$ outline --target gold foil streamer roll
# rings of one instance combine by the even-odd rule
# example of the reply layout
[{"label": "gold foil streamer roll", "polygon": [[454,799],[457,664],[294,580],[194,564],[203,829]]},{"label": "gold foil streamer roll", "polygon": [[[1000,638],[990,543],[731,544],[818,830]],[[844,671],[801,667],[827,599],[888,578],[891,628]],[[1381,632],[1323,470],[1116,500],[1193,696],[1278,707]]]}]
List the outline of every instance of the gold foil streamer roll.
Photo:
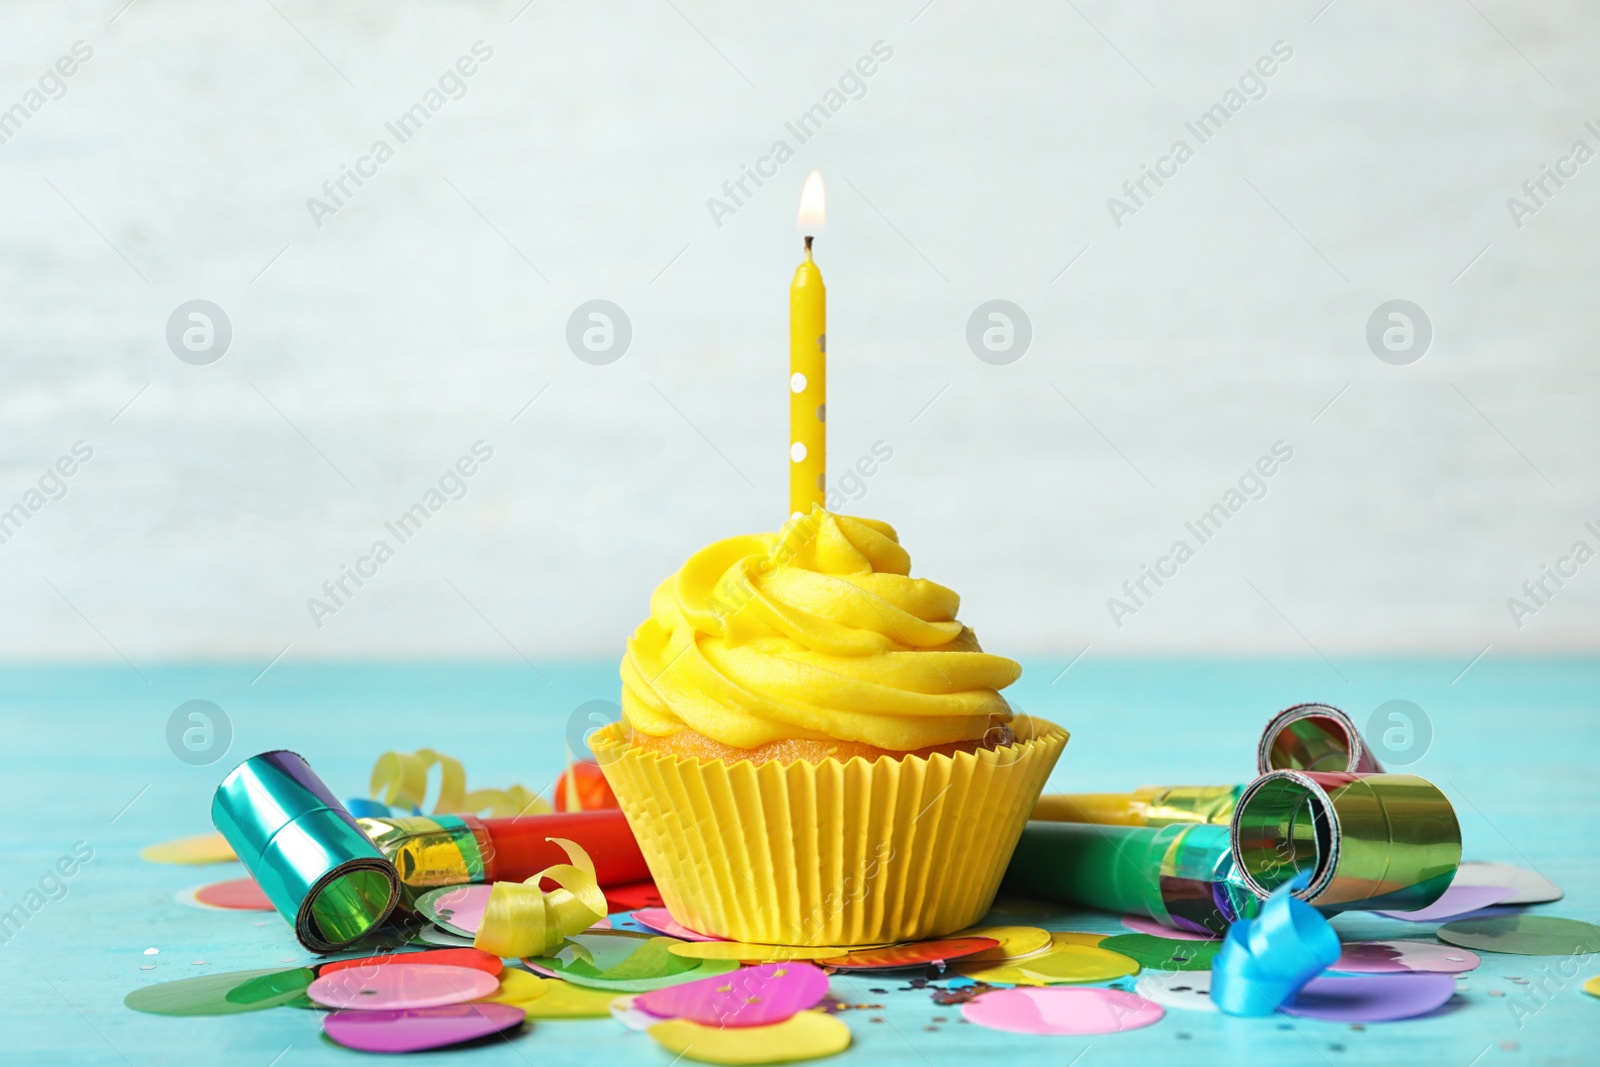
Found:
[{"label": "gold foil streamer roll", "polygon": [[1434,784],[1408,774],[1360,774],[1279,770],[1266,774],[1245,788],[1232,820],[1234,862],[1251,890],[1264,897],[1305,870],[1311,882],[1295,895],[1325,910],[1373,909],[1418,910],[1436,901],[1452,881],[1461,859],[1461,834],[1452,804]]}]

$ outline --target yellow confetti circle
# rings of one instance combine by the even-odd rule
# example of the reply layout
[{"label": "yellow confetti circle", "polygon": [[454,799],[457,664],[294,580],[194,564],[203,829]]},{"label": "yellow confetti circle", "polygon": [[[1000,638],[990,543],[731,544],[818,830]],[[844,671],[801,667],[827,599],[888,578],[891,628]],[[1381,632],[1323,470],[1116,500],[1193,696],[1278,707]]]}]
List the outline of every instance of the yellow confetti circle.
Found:
[{"label": "yellow confetti circle", "polygon": [[1127,956],[1090,945],[1053,940],[1051,949],[1044,953],[994,964],[958,968],[959,972],[975,981],[1016,985],[1035,986],[1103,981],[1137,973],[1141,970],[1138,962]]},{"label": "yellow confetti circle", "polygon": [[507,967],[500,974],[500,986],[495,994],[482,999],[486,1001],[521,1006],[526,1002],[542,997],[548,992],[550,986],[555,983],[520,969]]},{"label": "yellow confetti circle", "polygon": [[528,1018],[603,1018],[611,1016],[610,1004],[617,997],[614,992],[588,989],[558,980],[542,980],[543,993],[531,999],[514,1001],[514,1006],[524,1009]]},{"label": "yellow confetti circle", "polygon": [[233,861],[238,857],[221,833],[207,833],[151,845],[141,850],[139,856],[149,862],[178,865],[202,865]]},{"label": "yellow confetti circle", "polygon": [[1069,931],[1052,931],[1051,936],[1052,947],[1067,944],[1082,945],[1092,947],[1098,947],[1109,935]]},{"label": "yellow confetti circle", "polygon": [[708,941],[704,942],[682,942],[671,945],[669,950],[676,955],[692,959],[770,962],[834,958],[845,954],[850,950],[839,947],[811,947],[767,945],[728,941]]},{"label": "yellow confetti circle", "polygon": [[1047,950],[1051,944],[1051,933],[1041,928],[1024,926],[994,926],[972,928],[949,936],[955,937],[982,936],[1000,941],[999,946],[966,958],[966,962],[989,962],[1015,959]]},{"label": "yellow confetti circle", "polygon": [[1600,996],[1600,976],[1596,976],[1588,980],[1583,987],[1584,991],[1599,998]]},{"label": "yellow confetti circle", "polygon": [[764,1026],[716,1028],[681,1019],[664,1022],[648,1028],[649,1035],[669,1051],[689,1059],[716,1064],[745,1065],[782,1063],[813,1059],[836,1054],[849,1048],[852,1034],[847,1026],[832,1016],[816,1011],[804,1011],[780,1023]]}]

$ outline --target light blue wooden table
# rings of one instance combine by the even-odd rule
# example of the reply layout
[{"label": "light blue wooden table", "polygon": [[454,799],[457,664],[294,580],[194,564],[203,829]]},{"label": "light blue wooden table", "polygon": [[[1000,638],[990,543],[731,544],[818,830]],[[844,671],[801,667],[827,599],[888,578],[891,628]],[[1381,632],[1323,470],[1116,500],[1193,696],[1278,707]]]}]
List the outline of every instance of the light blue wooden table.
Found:
[{"label": "light blue wooden table", "polygon": [[[142,668],[148,682],[126,667],[12,668],[0,672],[0,722],[4,760],[0,799],[9,824],[0,871],[0,913],[13,907],[79,841],[94,857],[0,946],[0,1061],[24,1064],[235,1064],[259,1067],[348,1062],[359,1056],[323,1040],[316,1013],[287,1009],[216,1018],[158,1018],[126,1010],[123,995],[144,983],[307,959],[276,915],[198,911],[175,901],[179,890],[239,874],[237,865],[185,868],[148,864],[135,853],[147,844],[207,830],[211,791],[227,769],[254,752],[285,746],[302,752],[339,795],[358,794],[379,751],[431,746],[464,759],[474,785],[546,787],[560,770],[567,719],[583,701],[617,696],[614,663],[303,666],[247,664]],[[1544,913],[1596,920],[1600,908],[1600,660],[1497,661],[1491,654],[1453,682],[1468,660],[1341,662],[1338,674],[1322,661],[1082,661],[1060,676],[1064,663],[1032,662],[1013,693],[1020,707],[1066,725],[1074,735],[1050,785],[1055,790],[1113,790],[1147,783],[1242,781],[1252,769],[1256,734],[1270,713],[1290,703],[1319,699],[1343,707],[1361,723],[1385,700],[1413,700],[1432,721],[1432,747],[1408,769],[1438,782],[1456,803],[1469,856],[1535,867],[1568,891]],[[835,980],[833,991],[847,1001],[883,1003],[883,1010],[845,1012],[856,1043],[843,1059],[925,1067],[979,1061],[1063,1067],[1088,1048],[1083,1067],[1152,1062],[1507,1065],[1600,1063],[1600,1002],[1578,989],[1600,966],[1595,958],[1520,1026],[1509,1005],[1549,960],[1487,954],[1453,1003],[1435,1017],[1363,1028],[1291,1019],[1250,1020],[1176,1011],[1145,1031],[1088,1039],[1014,1037],[955,1022],[960,1015],[896,980]],[[555,1065],[624,1062],[667,1066],[672,1059],[647,1038],[609,1020],[541,1022],[515,1042],[415,1057],[412,1062]],[[234,733],[228,755],[209,766],[188,766],[169,751],[165,727],[174,708],[190,699],[210,699],[227,711]],[[1428,936],[1434,929],[1361,914],[1335,920],[1345,936]],[[1113,916],[1018,913],[1008,919],[1105,932],[1120,930]]]}]

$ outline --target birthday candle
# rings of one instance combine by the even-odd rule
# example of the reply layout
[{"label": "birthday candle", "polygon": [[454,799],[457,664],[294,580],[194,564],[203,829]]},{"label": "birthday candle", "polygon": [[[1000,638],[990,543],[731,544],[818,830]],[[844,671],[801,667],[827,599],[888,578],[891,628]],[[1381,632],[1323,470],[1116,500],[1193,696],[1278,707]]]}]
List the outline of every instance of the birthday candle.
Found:
[{"label": "birthday candle", "polygon": [[804,235],[805,257],[796,271],[790,292],[790,458],[789,496],[791,517],[809,513],[813,505],[822,505],[825,498],[826,418],[826,293],[823,280],[812,254],[813,235],[820,229],[824,216],[824,191],[820,172],[812,171],[806,182],[801,199],[797,226]]}]

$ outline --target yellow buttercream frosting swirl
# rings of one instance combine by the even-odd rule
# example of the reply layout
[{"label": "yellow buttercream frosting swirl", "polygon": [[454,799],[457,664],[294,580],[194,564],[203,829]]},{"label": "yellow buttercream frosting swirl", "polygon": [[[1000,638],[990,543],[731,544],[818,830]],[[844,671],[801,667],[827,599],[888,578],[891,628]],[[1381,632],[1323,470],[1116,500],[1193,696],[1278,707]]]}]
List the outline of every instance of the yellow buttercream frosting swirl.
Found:
[{"label": "yellow buttercream frosting swirl", "polygon": [[623,712],[632,729],[658,737],[689,729],[727,746],[746,749],[788,739],[834,739],[905,751],[982,738],[991,725],[1010,721],[1012,710],[998,691],[1018,679],[1022,668],[1011,659],[982,652],[974,633],[956,619],[960,597],[947,587],[909,575],[910,559],[892,527],[880,521],[836,515],[819,507],[786,523],[778,533],[740,536],[718,541],[697,552],[652,594],[651,615],[631,636],[622,665]]}]

